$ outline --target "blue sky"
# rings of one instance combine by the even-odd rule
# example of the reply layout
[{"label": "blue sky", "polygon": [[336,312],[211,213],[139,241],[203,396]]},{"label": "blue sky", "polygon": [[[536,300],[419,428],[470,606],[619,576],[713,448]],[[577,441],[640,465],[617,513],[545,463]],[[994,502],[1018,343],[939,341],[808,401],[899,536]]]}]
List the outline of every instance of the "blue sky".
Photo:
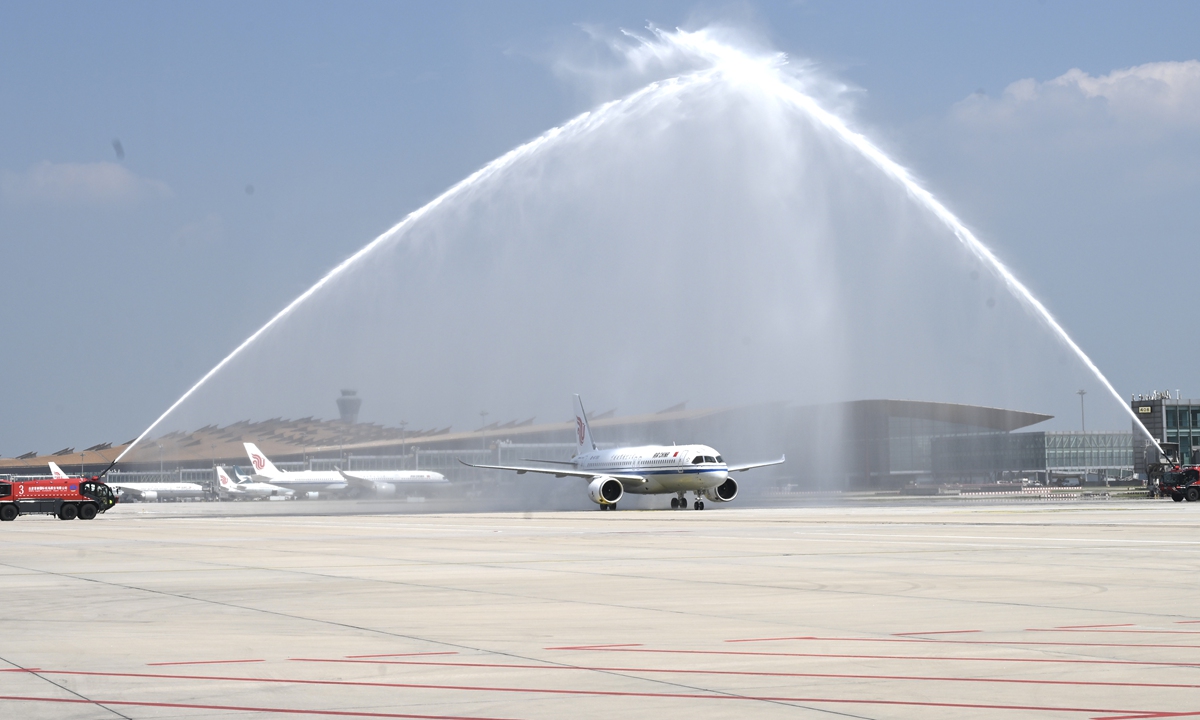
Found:
[{"label": "blue sky", "polygon": [[[1179,388],[1195,397],[1196,311],[1190,303],[1189,274],[1199,263],[1200,85],[1187,61],[1200,60],[1200,7],[1192,3],[996,3],[327,3],[6,3],[0,12],[0,259],[4,288],[0,309],[0,456],[125,440],[135,435],[234,346],[332,266],[400,218],[495,156],[590,107],[598,95],[577,76],[561,72],[565,60],[587,63],[588,32],[728,23],[854,87],[852,121],[908,166],[995,249],[1038,294],[1123,393]],[[1153,81],[1163,92],[1139,95]],[[1144,65],[1142,74],[1112,75]]]}]

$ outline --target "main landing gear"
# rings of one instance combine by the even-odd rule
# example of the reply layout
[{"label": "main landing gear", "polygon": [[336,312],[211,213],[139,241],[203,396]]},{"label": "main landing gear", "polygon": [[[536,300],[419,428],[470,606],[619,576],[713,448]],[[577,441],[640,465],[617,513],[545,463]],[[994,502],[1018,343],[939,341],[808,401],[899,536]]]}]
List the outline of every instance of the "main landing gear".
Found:
[{"label": "main landing gear", "polygon": [[[684,493],[679,493],[678,498],[671,498],[671,509],[687,509],[688,503]],[[695,510],[704,510],[704,504],[701,500],[697,499],[693,506]]]},{"label": "main landing gear", "polygon": [[599,508],[601,511],[605,511],[616,510],[616,504],[607,504],[605,505],[600,505]]}]

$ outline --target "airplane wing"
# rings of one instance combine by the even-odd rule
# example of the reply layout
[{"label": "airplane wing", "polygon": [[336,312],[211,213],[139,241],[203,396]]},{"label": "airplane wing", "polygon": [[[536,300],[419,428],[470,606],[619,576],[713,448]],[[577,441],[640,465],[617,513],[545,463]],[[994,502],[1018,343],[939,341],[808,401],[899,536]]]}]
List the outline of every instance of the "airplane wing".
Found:
[{"label": "airplane wing", "polygon": [[625,482],[642,484],[646,482],[646,478],[640,475],[630,474],[584,471],[572,469],[558,468],[481,465],[468,463],[460,459],[459,462],[467,466],[475,468],[513,471],[518,474],[533,473],[548,474],[557,477],[578,477],[588,479],[599,477],[612,477]]},{"label": "airplane wing", "polygon": [[137,499],[140,499],[144,497],[142,490],[122,485],[118,483],[108,482],[107,484],[116,491],[117,495],[127,494]]},{"label": "airplane wing", "polygon": [[741,472],[751,469],[782,464],[785,462],[786,456],[782,456],[778,459],[772,461],[731,466],[727,468],[728,473]]},{"label": "airplane wing", "polygon": [[349,486],[354,487],[372,490],[376,488],[376,481],[372,481],[351,475],[339,468],[335,468]]}]

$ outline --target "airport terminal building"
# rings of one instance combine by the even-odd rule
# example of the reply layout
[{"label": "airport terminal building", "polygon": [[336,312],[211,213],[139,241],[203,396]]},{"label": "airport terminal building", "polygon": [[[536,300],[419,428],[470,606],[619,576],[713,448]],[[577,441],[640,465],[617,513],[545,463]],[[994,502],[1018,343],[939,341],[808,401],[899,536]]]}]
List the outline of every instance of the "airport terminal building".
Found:
[{"label": "airport terminal building", "polygon": [[[1119,478],[1134,474],[1134,434],[1027,431],[1051,415],[955,403],[877,399],[815,405],[776,403],[734,408],[688,409],[683,404],[655,413],[619,417],[612,411],[589,418],[597,441],[601,445],[703,443],[717,447],[730,462],[758,461],[787,455],[787,464],[744,475],[747,484],[817,490],[890,490],[914,484],[981,483],[1026,479],[1051,482],[1060,477]],[[354,422],[358,403],[352,407],[340,397],[341,420],[279,419],[204,427],[189,433],[173,433],[142,444],[122,460],[120,473],[138,473],[140,481],[205,481],[215,465],[246,466],[243,442],[254,442],[283,469],[418,469],[442,471],[452,482],[478,482],[498,475],[464,467],[460,462],[510,464],[532,459],[565,460],[573,455],[575,427],[570,422],[536,423],[534,418],[495,423],[471,432],[452,432],[450,427],[419,431]],[[100,472],[124,448],[102,444],[77,453],[70,447],[53,454],[0,459],[0,474],[45,475],[49,461],[88,473]],[[1161,400],[1146,415],[1160,419],[1163,437],[1180,438],[1184,421],[1189,443],[1200,438],[1200,403],[1175,406]]]}]

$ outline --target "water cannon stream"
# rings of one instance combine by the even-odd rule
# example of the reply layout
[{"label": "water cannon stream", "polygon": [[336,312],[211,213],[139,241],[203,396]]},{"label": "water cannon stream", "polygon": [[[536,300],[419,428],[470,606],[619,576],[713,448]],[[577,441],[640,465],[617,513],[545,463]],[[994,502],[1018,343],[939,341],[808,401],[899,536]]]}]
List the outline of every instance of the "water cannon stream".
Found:
[{"label": "water cannon stream", "polygon": [[336,266],[302,294],[298,296],[212,368],[120,453],[113,466],[213,377],[261,337],[338,278],[384,246],[400,241],[421,219],[452,200],[468,200],[487,183],[501,177],[512,168],[556,146],[599,129],[625,113],[644,110],[685,91],[725,83],[738,88],[751,88],[780,106],[792,110],[857,153],[886,178],[899,185],[910,199],[946,227],[967,251],[991,270],[1010,292],[1077,357],[1161,452],[1161,448],[1101,371],[1047,309],[970,229],[904,168],[863,135],[850,129],[846,122],[808,92],[803,78],[787,69],[787,57],[779,53],[756,56],[719,38],[712,30],[666,32],[652,28],[653,37],[640,39],[641,45],[630,50],[631,64],[643,63],[646,57],[683,60],[689,71],[651,83],[633,93],[582,114],[495,159],[408,216]]}]

